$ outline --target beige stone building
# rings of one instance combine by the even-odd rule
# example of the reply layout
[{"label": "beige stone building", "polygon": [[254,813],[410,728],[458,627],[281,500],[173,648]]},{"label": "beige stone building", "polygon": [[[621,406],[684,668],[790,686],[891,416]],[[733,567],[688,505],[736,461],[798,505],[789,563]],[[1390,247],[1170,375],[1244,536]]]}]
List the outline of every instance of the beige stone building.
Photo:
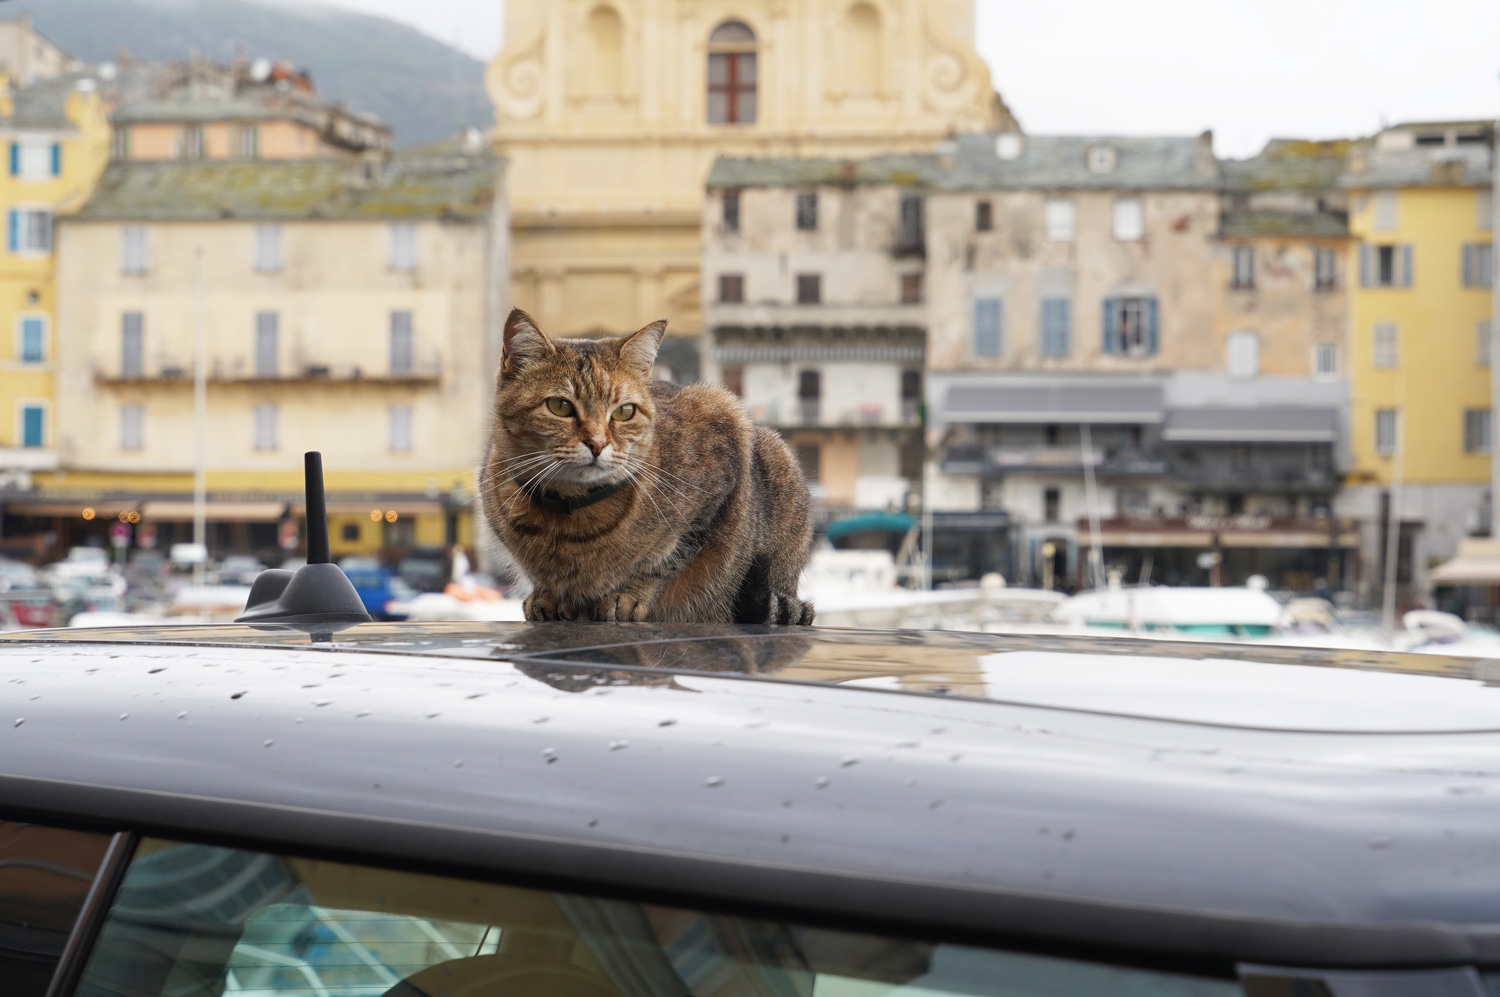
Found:
[{"label": "beige stone building", "polygon": [[471,500],[506,286],[506,223],[500,164],[487,149],[373,158],[259,162],[117,162],[109,166],[87,206],[58,225],[57,446],[64,469],[44,483],[49,499],[63,511],[54,527],[80,541],[122,511],[135,512],[161,543],[190,537],[195,454],[194,375],[200,334],[205,358],[210,546],[217,551],[275,552],[280,523],[300,515],[302,453],[324,451],[333,551],[338,554],[471,542]]},{"label": "beige stone building", "polygon": [[0,20],[0,69],[15,85],[28,86],[38,81],[60,76],[77,62],[72,57],[36,30],[30,14],[24,13],[15,18]]},{"label": "beige stone building", "polygon": [[752,417],[781,431],[793,447],[823,513],[914,508],[922,472],[921,412],[925,344],[923,188],[916,182],[932,173],[932,157],[907,155],[852,161],[721,158],[710,176],[704,219],[704,379],[728,386],[743,398]]},{"label": "beige stone building", "polygon": [[[904,150],[926,150],[952,132],[998,127],[1011,122],[973,45],[973,0],[717,0],[689,4],[671,0],[512,0],[506,6],[506,47],[489,67],[488,87],[497,109],[496,142],[509,161],[515,247],[514,299],[556,334],[623,330],[664,315],[683,337],[701,332],[699,263],[703,186],[718,155],[859,157]],[[697,345],[677,338],[663,350],[663,362],[679,376],[693,375]]]}]

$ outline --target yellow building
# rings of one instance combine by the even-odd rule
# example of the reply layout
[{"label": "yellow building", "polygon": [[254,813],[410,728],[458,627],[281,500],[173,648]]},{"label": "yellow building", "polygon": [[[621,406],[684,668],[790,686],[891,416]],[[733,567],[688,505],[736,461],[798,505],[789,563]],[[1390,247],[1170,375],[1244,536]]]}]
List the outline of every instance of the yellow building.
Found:
[{"label": "yellow building", "polygon": [[112,163],[86,207],[59,227],[58,406],[56,437],[63,470],[45,477],[33,529],[52,529],[63,547],[100,534],[123,513],[156,536],[157,546],[192,538],[195,431],[194,376],[201,334],[206,383],[206,465],[210,550],[275,556],[281,531],[301,516],[303,451],[323,450],[333,553],[350,554],[472,543],[471,504],[503,314],[506,233],[500,164],[487,148],[356,159]]},{"label": "yellow building", "polygon": [[24,491],[32,486],[32,474],[57,467],[55,420],[55,372],[56,368],[54,220],[80,209],[108,160],[109,127],[95,82],[83,76],[49,79],[12,91],[0,80],[0,199],[6,218],[6,242],[0,256],[0,492]]},{"label": "yellow building", "polygon": [[1400,543],[1397,560],[1398,582],[1416,592],[1424,588],[1430,566],[1455,552],[1459,541],[1488,523],[1491,445],[1489,328],[1494,267],[1491,225],[1491,123],[1408,124],[1386,130],[1352,153],[1345,183],[1350,195],[1353,279],[1350,296],[1351,466],[1342,503],[1344,510],[1367,520],[1366,545],[1371,566],[1383,564],[1383,533],[1392,492],[1399,492]]},{"label": "yellow building", "polygon": [[[488,88],[497,109],[496,143],[511,165],[509,185],[514,227],[513,299],[556,335],[618,331],[664,315],[678,337],[700,333],[700,225],[704,185],[717,155],[857,157],[906,150],[928,150],[952,133],[1013,124],[973,46],[973,0],[721,0],[689,4],[674,0],[511,0],[506,5],[506,46],[488,68]],[[696,341],[677,338],[664,345],[661,362],[680,378],[695,375]]]}]

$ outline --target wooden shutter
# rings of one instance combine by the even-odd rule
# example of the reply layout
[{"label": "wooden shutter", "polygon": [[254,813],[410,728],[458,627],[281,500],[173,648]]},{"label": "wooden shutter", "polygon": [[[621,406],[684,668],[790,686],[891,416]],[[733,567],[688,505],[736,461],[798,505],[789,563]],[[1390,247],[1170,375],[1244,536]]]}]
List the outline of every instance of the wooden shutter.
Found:
[{"label": "wooden shutter", "polygon": [[1401,287],[1411,287],[1413,282],[1413,256],[1411,244],[1400,244],[1399,249],[1399,258],[1398,262],[1399,270],[1397,284]]}]

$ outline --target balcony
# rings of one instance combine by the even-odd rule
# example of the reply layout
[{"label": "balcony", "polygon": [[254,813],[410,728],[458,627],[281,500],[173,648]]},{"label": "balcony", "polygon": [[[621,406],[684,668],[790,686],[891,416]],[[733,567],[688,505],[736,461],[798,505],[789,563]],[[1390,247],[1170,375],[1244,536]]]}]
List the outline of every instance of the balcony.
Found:
[{"label": "balcony", "polygon": [[789,409],[776,402],[756,404],[752,399],[748,406],[752,418],[757,422],[783,429],[796,428],[844,429],[865,428],[903,429],[920,427],[920,409],[916,406],[901,404],[862,403],[835,409],[830,408],[825,399],[800,398]]},{"label": "balcony", "polygon": [[[210,359],[207,381],[217,385],[235,385],[239,384],[269,386],[279,384],[305,385],[311,383],[429,386],[441,383],[443,372],[441,357],[435,354],[428,358],[416,361],[404,369],[394,371],[387,366],[375,368],[352,364],[307,363],[282,365],[274,374],[259,373],[241,360],[226,362],[216,359]],[[164,360],[147,366],[140,373],[126,373],[118,367],[95,366],[93,374],[95,383],[106,386],[149,385],[153,386],[190,385],[194,382],[192,361]]]},{"label": "balcony", "polygon": [[1190,492],[1323,494],[1335,491],[1339,484],[1339,474],[1330,468],[1310,468],[1303,466],[1256,463],[1233,465],[1198,466],[1182,461],[1174,461],[1172,485],[1180,491]]},{"label": "balcony", "polygon": [[[839,302],[826,300],[818,304],[803,304],[768,302],[732,303],[705,303],[705,324],[714,331],[745,330],[780,330],[813,332],[843,329],[898,330],[920,337],[927,321],[925,304],[919,303],[899,303]],[[917,362],[921,360],[921,346],[919,338],[915,345]],[[860,346],[877,348],[885,344],[869,343]]]},{"label": "balcony", "polygon": [[965,474],[999,474],[1024,471],[1081,472],[1091,466],[1096,472],[1113,476],[1153,476],[1166,474],[1169,468],[1166,460],[1158,452],[1137,448],[1112,448],[1084,451],[1078,446],[1036,446],[964,444],[947,448],[940,459],[944,473]]}]

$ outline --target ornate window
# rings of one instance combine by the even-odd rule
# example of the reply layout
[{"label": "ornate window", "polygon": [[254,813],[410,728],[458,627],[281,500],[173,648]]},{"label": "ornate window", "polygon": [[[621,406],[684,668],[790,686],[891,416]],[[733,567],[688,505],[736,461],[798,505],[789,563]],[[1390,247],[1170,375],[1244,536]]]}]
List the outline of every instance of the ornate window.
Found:
[{"label": "ornate window", "polygon": [[707,107],[707,121],[713,124],[751,124],[757,121],[757,67],[756,36],[749,26],[739,21],[726,21],[713,30],[709,40]]}]

